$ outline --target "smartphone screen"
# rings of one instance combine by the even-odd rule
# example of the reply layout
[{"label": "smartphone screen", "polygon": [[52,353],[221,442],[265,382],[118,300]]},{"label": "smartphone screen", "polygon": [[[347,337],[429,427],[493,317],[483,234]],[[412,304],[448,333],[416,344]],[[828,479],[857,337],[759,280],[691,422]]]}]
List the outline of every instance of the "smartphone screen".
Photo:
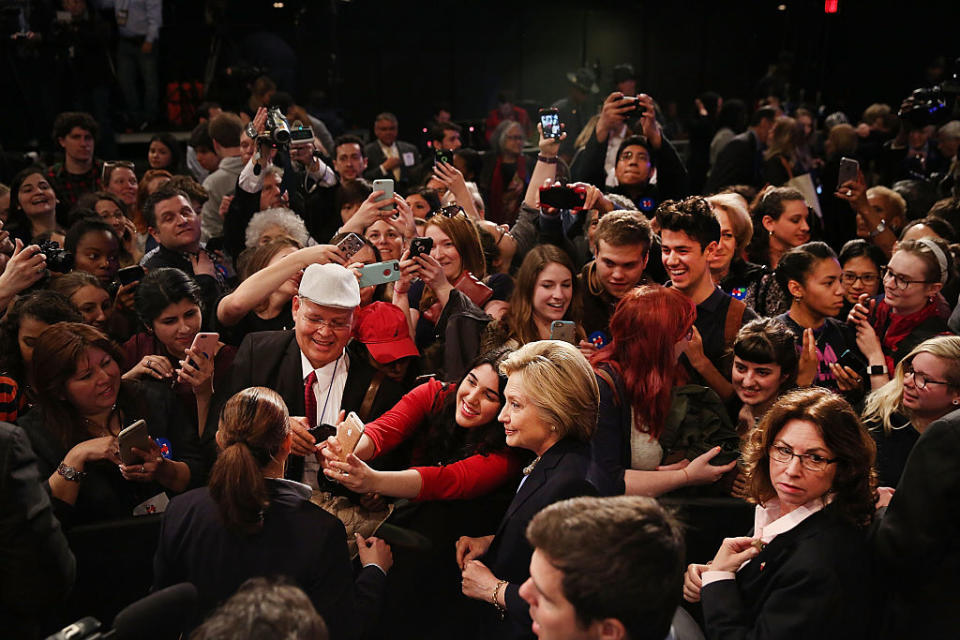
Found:
[{"label": "smartphone screen", "polygon": [[859,169],[859,161],[845,157],[842,157],[840,164],[838,178],[838,186],[850,181],[855,181],[858,179]]},{"label": "smartphone screen", "polygon": [[561,133],[560,123],[558,109],[541,109],[539,115],[544,138],[559,138]]}]

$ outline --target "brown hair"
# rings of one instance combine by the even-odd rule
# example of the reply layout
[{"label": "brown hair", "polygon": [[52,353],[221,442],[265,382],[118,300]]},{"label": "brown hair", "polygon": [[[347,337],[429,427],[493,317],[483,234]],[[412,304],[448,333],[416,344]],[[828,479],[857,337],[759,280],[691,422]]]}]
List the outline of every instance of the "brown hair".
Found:
[{"label": "brown hair", "polygon": [[652,233],[648,219],[641,211],[620,210],[603,215],[600,219],[595,234],[595,240],[598,245],[601,240],[612,246],[643,245],[643,255],[647,254],[652,243]]},{"label": "brown hair", "polygon": [[742,447],[743,469],[747,485],[748,502],[762,504],[776,497],[769,470],[769,451],[781,430],[791,421],[798,420],[809,422],[815,425],[826,445],[834,454],[837,467],[830,493],[833,497],[831,505],[845,520],[858,525],[867,525],[872,519],[875,511],[877,474],[874,468],[877,446],[848,402],[840,396],[818,386],[790,391],[778,399],[761,420],[746,436]]},{"label": "brown hair", "polygon": [[174,176],[170,172],[164,169],[151,169],[146,171],[139,181],[138,186],[136,206],[139,211],[143,212],[146,200],[151,194],[148,191],[150,182],[159,178],[167,178],[168,182]]},{"label": "brown hair", "polygon": [[[266,244],[255,247],[249,249],[250,253],[243,258],[242,268],[240,270],[241,279],[244,280],[266,267],[277,254],[284,249],[291,248],[298,250],[302,248],[296,240],[287,236],[283,236],[272,241]],[[246,254],[246,249],[241,255]]]},{"label": "brown hair", "polygon": [[100,348],[117,362],[118,368],[123,361],[123,356],[118,346],[99,330],[80,322],[59,322],[49,327],[38,337],[32,359],[32,379],[36,388],[39,408],[43,411],[45,425],[50,429],[64,447],[69,448],[88,437],[83,420],[66,398],[66,383],[76,373],[78,362],[89,348]]},{"label": "brown hair", "polygon": [[575,321],[578,332],[582,334],[580,327],[582,311],[582,302],[579,289],[581,284],[574,266],[568,254],[553,245],[545,244],[534,247],[525,257],[517,273],[515,287],[511,296],[507,313],[504,319],[508,332],[507,339],[515,337],[521,345],[541,339],[534,319],[532,302],[537,280],[542,271],[550,264],[557,264],[565,268],[570,272],[572,281],[572,298],[564,319]]},{"label": "brown hair", "polygon": [[269,506],[268,490],[262,473],[281,449],[289,434],[288,410],[282,398],[275,391],[262,387],[250,387],[239,392],[229,399],[221,412],[217,437],[221,450],[210,474],[209,485],[210,495],[219,508],[222,519],[228,528],[243,533],[254,533],[262,527],[264,510]]},{"label": "brown hair", "polygon": [[477,231],[471,220],[465,215],[461,214],[450,217],[443,215],[436,215],[427,220],[425,229],[431,225],[436,226],[451,239],[460,256],[463,270],[468,271],[480,280],[486,276],[486,266],[483,254],[481,242]]}]

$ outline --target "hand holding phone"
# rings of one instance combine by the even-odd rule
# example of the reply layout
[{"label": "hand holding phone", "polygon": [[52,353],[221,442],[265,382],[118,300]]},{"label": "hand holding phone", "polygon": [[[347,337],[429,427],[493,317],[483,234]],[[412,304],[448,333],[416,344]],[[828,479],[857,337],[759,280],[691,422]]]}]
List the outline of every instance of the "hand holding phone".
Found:
[{"label": "hand holding phone", "polygon": [[848,181],[857,181],[859,174],[859,161],[846,157],[842,157],[841,160],[838,175],[838,188]]},{"label": "hand holding phone", "polygon": [[576,327],[574,321],[562,320],[556,320],[551,323],[550,335],[550,339],[564,341],[576,346]]},{"label": "hand holding phone", "polygon": [[374,200],[377,202],[384,202],[388,203],[380,207],[380,210],[386,212],[395,212],[393,204],[394,198],[394,181],[391,179],[379,179],[373,181],[373,191],[381,191],[385,192]]},{"label": "hand holding phone", "polygon": [[365,243],[356,233],[351,232],[339,242],[337,245],[345,259],[345,263],[349,263],[350,259],[361,249],[362,249]]},{"label": "hand holding phone", "polygon": [[389,260],[363,266],[360,270],[360,276],[358,282],[360,288],[378,285],[399,280],[402,274],[397,260]]},{"label": "hand holding phone", "polygon": [[355,412],[351,412],[346,416],[345,420],[338,425],[337,430],[336,438],[341,448],[341,461],[345,462],[347,455],[354,451],[359,440],[363,433],[365,426]]},{"label": "hand holding phone", "polygon": [[427,237],[416,237],[411,241],[409,255],[410,260],[423,255],[429,254],[433,247],[433,238]]},{"label": "hand holding phone", "polygon": [[142,451],[149,451],[151,446],[146,422],[142,419],[135,422],[124,429],[118,434],[119,456],[124,465],[140,464],[145,461],[138,455],[133,453],[132,449],[136,448]]},{"label": "hand holding phone", "polygon": [[539,115],[542,133],[544,139],[556,139],[560,137],[561,133],[561,126],[558,109],[554,108],[545,108],[539,110]]}]

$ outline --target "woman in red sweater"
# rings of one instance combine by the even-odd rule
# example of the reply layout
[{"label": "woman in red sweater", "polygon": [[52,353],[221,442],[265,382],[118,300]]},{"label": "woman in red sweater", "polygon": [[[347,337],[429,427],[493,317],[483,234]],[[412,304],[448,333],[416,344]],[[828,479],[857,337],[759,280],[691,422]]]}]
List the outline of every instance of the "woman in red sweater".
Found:
[{"label": "woman in red sweater", "polygon": [[[503,388],[507,379],[498,373],[497,366],[508,350],[500,349],[479,357],[458,385],[431,380],[415,388],[403,397],[395,407],[367,425],[353,453],[340,462],[342,450],[334,438],[330,438],[324,451],[324,473],[345,487],[358,493],[421,500],[465,500],[489,494],[518,473],[522,465],[522,453],[507,449],[503,429],[496,419],[503,405]],[[411,438],[412,442],[411,467],[401,471],[379,471],[368,466],[365,461],[378,458]]]}]

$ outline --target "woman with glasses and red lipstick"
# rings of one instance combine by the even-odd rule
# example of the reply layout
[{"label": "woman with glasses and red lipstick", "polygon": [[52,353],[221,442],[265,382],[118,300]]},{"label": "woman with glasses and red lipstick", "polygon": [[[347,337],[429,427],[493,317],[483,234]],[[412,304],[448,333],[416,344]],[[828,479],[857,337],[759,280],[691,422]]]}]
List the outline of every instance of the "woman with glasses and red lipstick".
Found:
[{"label": "woman with glasses and red lipstick", "polygon": [[896,487],[911,450],[928,425],[960,407],[960,336],[939,336],[923,342],[909,353],[897,366],[892,380],[868,396],[862,416],[877,444],[877,466],[881,486]]},{"label": "woman with glasses and red lipstick", "polygon": [[684,582],[684,599],[702,603],[707,636],[713,639],[742,638],[796,638],[847,639],[868,637],[871,611],[871,560],[865,532],[874,515],[876,498],[873,441],[846,400],[824,389],[812,388],[794,391],[779,399],[747,437],[742,454],[749,502],[756,504],[753,536],[726,538],[711,563],[689,565]]}]

